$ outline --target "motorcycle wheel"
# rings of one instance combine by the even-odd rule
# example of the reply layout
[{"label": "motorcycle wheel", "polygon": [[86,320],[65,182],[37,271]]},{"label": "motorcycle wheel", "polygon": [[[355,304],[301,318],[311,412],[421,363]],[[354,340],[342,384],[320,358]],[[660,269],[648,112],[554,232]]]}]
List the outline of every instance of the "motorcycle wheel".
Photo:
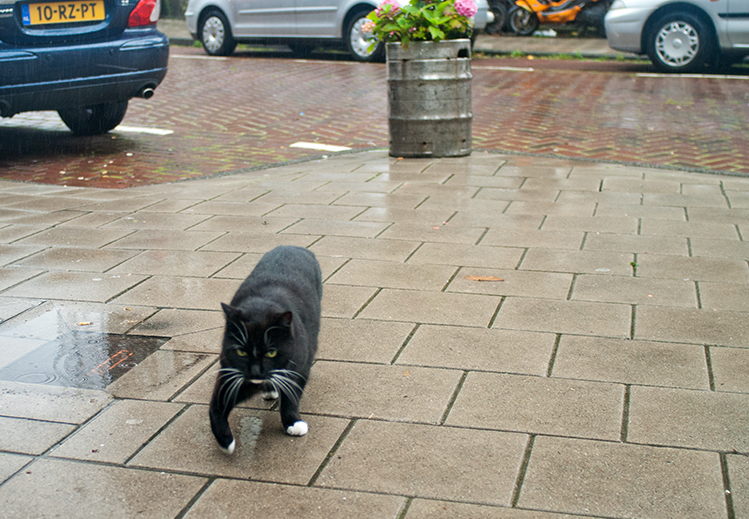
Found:
[{"label": "motorcycle wheel", "polygon": [[526,36],[530,35],[538,29],[540,23],[538,18],[535,13],[526,10],[516,6],[509,12],[509,20],[511,29],[517,34],[522,36]]},{"label": "motorcycle wheel", "polygon": [[486,24],[485,31],[489,34],[498,34],[506,30],[508,19],[508,11],[506,6],[499,1],[496,0],[490,3],[490,9],[494,15],[494,21],[490,24]]}]

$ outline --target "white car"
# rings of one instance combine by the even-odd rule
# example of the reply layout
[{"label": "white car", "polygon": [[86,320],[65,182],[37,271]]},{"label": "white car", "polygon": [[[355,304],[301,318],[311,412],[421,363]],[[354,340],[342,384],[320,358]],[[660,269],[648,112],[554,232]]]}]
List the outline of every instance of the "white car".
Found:
[{"label": "white car", "polygon": [[[187,27],[193,38],[201,42],[206,52],[211,55],[230,55],[238,43],[280,43],[288,45],[297,55],[305,55],[318,45],[344,45],[355,59],[361,61],[380,61],[384,55],[384,46],[380,44],[370,51],[371,36],[361,31],[367,15],[379,4],[381,0],[190,0],[185,13]],[[486,0],[477,0],[478,11],[474,20],[474,35],[494,19]],[[404,6],[409,0],[398,0]]]},{"label": "white car", "polygon": [[647,55],[658,70],[666,72],[697,72],[735,61],[749,55],[749,0],[614,0],[605,18],[605,28],[609,45],[612,49]]}]

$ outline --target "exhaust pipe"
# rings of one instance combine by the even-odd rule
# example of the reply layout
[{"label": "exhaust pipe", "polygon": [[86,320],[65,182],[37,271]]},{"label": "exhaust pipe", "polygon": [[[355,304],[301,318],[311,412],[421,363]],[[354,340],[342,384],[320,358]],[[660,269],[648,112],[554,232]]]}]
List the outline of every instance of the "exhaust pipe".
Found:
[{"label": "exhaust pipe", "polygon": [[155,92],[153,88],[151,87],[145,87],[138,93],[138,97],[145,98],[143,99],[148,99],[152,98]]}]

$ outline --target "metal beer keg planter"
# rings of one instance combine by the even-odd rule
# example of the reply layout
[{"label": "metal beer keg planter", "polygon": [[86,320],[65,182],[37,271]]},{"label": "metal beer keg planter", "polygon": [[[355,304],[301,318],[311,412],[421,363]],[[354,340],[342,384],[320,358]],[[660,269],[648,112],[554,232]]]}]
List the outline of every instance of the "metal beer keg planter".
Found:
[{"label": "metal beer keg planter", "polygon": [[471,43],[469,38],[439,41],[412,41],[406,48],[399,42],[386,43],[387,61],[389,148],[390,156],[409,158],[424,157],[454,157],[470,155],[472,146]]}]

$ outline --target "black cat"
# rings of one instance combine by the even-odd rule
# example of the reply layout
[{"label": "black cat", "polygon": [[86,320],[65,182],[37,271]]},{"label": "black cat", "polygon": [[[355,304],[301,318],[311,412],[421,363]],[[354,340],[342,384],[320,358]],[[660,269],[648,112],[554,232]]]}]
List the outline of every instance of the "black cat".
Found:
[{"label": "black cat", "polygon": [[316,351],[320,322],[322,290],[322,278],[319,265],[312,251],[299,247],[281,246],[265,254],[250,275],[240,286],[229,305],[221,303],[226,319],[219,371],[210,404],[210,420],[213,433],[221,449],[228,453],[234,452],[235,444],[228,422],[229,413],[239,403],[261,390],[265,399],[280,398],[281,421],[287,434],[295,436],[305,435],[309,428],[299,415],[299,404]]}]

